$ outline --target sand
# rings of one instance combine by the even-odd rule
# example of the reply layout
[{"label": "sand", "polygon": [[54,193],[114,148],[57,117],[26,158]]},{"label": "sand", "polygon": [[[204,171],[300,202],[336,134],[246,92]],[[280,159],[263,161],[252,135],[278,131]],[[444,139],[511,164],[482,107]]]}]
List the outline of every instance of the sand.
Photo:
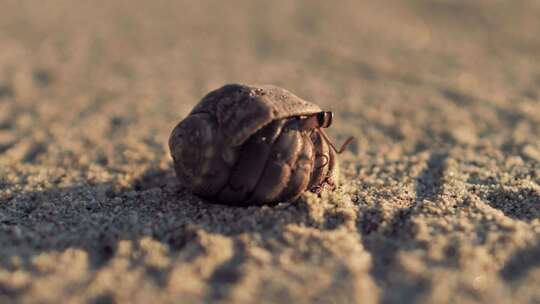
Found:
[{"label": "sand", "polygon": [[[0,16],[0,303],[409,303],[540,303],[540,17],[539,1],[345,1],[237,1],[232,5],[221,1],[56,1],[2,1]],[[232,82],[277,84],[336,113],[334,126],[327,132],[338,144],[352,134],[358,141],[340,157],[342,185],[335,193],[307,194],[298,202],[262,207],[236,208],[210,204],[190,194],[176,181],[166,143],[172,128],[207,91]]]}]

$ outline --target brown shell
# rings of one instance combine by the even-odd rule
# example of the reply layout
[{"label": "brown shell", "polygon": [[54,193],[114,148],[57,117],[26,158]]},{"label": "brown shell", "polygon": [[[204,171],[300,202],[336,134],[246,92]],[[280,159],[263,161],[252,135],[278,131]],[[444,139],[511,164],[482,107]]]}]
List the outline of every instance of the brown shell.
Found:
[{"label": "brown shell", "polygon": [[179,181],[195,194],[213,201],[233,205],[255,205],[297,199],[303,191],[310,190],[318,193],[325,186],[333,186],[337,181],[337,159],[335,153],[321,135],[319,129],[306,130],[300,127],[299,116],[317,113],[321,111],[318,106],[303,100],[283,89],[273,86],[250,86],[233,84],[225,86],[206,95],[190,114],[175,127],[169,139],[169,145]]},{"label": "brown shell", "polygon": [[229,84],[207,94],[195,107],[190,114],[203,113],[207,113],[215,116],[219,127],[232,146],[236,146],[240,145],[261,128],[274,120],[279,119],[296,116],[316,113],[323,110],[317,105],[302,99],[282,88],[271,85],[257,85]]}]

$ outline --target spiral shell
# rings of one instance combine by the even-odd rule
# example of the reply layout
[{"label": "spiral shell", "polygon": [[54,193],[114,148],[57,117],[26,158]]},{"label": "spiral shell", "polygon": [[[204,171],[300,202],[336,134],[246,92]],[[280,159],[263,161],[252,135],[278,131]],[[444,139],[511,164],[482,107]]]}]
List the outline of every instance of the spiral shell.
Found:
[{"label": "spiral shell", "polygon": [[209,93],[196,105],[189,115],[174,128],[169,140],[169,145],[177,176],[181,184],[197,195],[213,202],[234,205],[258,205],[283,201],[294,201],[306,190],[318,192],[325,186],[333,187],[337,181],[337,159],[335,151],[331,149],[318,128],[302,129],[302,119],[321,112],[321,108],[296,96],[284,89],[268,85],[260,86],[229,84]]}]

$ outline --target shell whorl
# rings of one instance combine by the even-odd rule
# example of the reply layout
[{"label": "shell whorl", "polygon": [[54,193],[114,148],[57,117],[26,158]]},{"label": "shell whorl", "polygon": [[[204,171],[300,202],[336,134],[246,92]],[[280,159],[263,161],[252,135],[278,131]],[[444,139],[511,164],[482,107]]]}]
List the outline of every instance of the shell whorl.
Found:
[{"label": "shell whorl", "polygon": [[238,154],[235,148],[231,147],[225,143],[222,134],[219,130],[214,118],[207,114],[202,113],[190,115],[176,126],[172,133],[169,141],[169,145],[175,166],[175,170],[180,181],[198,195],[208,198],[215,196],[223,187],[226,183],[229,177],[229,172],[237,161]]}]

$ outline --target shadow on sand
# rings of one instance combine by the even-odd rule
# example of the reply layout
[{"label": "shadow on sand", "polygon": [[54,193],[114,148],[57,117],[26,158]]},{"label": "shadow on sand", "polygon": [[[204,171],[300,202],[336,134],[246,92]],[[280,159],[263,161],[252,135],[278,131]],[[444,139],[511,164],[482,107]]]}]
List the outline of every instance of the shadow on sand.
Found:
[{"label": "shadow on sand", "polygon": [[[44,191],[17,194],[0,205],[0,267],[12,271],[21,266],[13,263],[14,258],[22,261],[22,268],[31,269],[33,258],[43,253],[61,252],[71,248],[84,250],[88,256],[91,270],[96,271],[105,266],[117,254],[118,244],[121,240],[137,241],[144,237],[148,237],[167,245],[170,255],[174,255],[199,242],[197,231],[201,229],[207,232],[232,237],[234,245],[232,258],[216,267],[208,282],[210,289],[205,299],[211,301],[225,298],[229,289],[222,286],[229,286],[238,280],[238,270],[244,259],[245,247],[236,237],[243,233],[259,233],[278,237],[285,226],[294,223],[301,225],[310,223],[307,202],[300,200],[293,204],[285,203],[270,207],[231,207],[206,203],[184,190],[178,183],[172,170],[149,169],[128,187],[116,189],[112,182],[68,187]],[[149,269],[150,273],[157,285],[164,286],[168,283],[169,270]],[[23,291],[0,285],[0,293],[16,298]],[[205,254],[203,250],[194,254]],[[112,296],[102,295],[106,299]]]},{"label": "shadow on sand", "polygon": [[[21,193],[0,204],[0,267],[14,271],[13,258],[17,257],[23,261],[23,267],[31,267],[31,260],[39,254],[75,248],[83,250],[88,254],[91,270],[96,271],[105,266],[116,254],[119,241],[124,240],[136,241],[144,237],[149,237],[166,245],[171,255],[175,255],[200,242],[197,231],[203,230],[209,233],[231,237],[233,242],[233,253],[231,258],[216,267],[207,282],[209,289],[206,300],[213,301],[227,298],[232,286],[238,281],[246,252],[245,246],[237,237],[243,233],[258,234],[267,239],[279,239],[287,225],[294,224],[325,230],[332,230],[343,224],[344,220],[329,212],[325,213],[323,221],[316,222],[311,217],[307,202],[300,200],[295,203],[285,203],[268,207],[230,207],[205,203],[184,190],[177,181],[171,168],[166,170],[151,169],[147,171],[126,188],[117,189],[112,182],[68,187],[38,192]],[[385,219],[382,207],[375,206],[358,212],[356,227],[364,247],[371,254],[373,263],[371,273],[380,289],[382,303],[396,303],[405,298],[412,302],[430,288],[428,280],[406,280],[393,275],[399,269],[398,252],[404,250],[416,249],[422,246],[413,240],[414,227],[411,220],[424,200],[437,201],[443,189],[445,164],[448,157],[447,152],[432,153],[423,171],[416,177],[416,199],[409,205],[395,211],[390,217]],[[525,274],[531,265],[537,265],[539,250],[537,246],[516,253],[501,270],[501,277],[507,280],[514,280]],[[499,192],[493,194],[490,203],[514,218],[525,219],[532,213],[513,209],[509,210],[504,206],[513,206],[521,193]],[[158,286],[166,286],[170,270],[148,269]],[[15,297],[24,291],[0,285],[0,293]],[[532,208],[538,204],[539,197],[528,195],[528,199],[522,204],[523,208]],[[202,250],[194,255],[205,254]]]}]

